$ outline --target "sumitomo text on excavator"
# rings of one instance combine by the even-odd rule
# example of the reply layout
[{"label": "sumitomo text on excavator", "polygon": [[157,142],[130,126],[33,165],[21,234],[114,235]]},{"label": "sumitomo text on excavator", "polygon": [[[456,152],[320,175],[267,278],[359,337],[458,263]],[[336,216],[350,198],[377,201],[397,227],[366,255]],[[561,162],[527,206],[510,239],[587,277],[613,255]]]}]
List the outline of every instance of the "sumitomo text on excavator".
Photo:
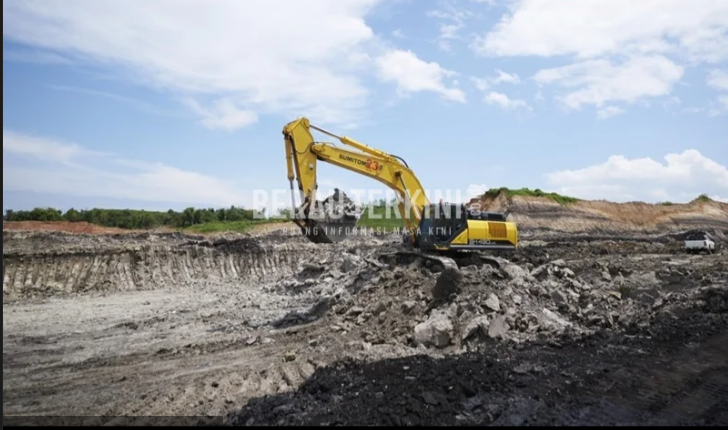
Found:
[{"label": "sumitomo text on excavator", "polygon": [[[442,251],[513,250],[518,247],[518,232],[516,223],[508,222],[504,213],[470,211],[462,204],[443,203],[431,204],[418,178],[402,158],[370,147],[346,137],[341,137],[313,125],[304,117],[290,122],[283,127],[288,174],[291,189],[292,221],[298,225],[305,236],[315,243],[332,243],[345,239],[358,222],[359,215],[350,208],[344,208],[334,215],[324,210],[316,199],[317,183],[317,161],[323,161],[366,176],[385,184],[395,192],[398,200],[397,206],[405,225],[404,239],[407,244],[423,251]],[[311,130],[316,130],[360,151],[358,152],[338,147],[332,143],[315,141]],[[296,205],[294,181],[297,183],[302,204]],[[328,199],[323,202],[323,207],[331,207]],[[338,189],[332,199],[339,202]]]}]

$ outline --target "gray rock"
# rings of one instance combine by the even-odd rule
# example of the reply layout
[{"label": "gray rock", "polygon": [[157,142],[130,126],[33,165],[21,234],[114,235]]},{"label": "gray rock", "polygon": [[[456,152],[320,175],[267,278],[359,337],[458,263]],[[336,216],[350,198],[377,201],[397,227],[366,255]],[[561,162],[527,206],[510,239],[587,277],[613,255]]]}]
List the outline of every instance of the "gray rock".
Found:
[{"label": "gray rock", "polygon": [[480,316],[476,317],[468,322],[462,332],[461,338],[463,341],[481,335],[487,335],[490,323],[487,316]]},{"label": "gray rock", "polygon": [[387,308],[387,305],[384,303],[379,303],[372,313],[377,316],[381,314],[382,313],[386,312]]},{"label": "gray rock", "polygon": [[452,323],[446,314],[439,312],[434,312],[428,320],[415,326],[414,333],[414,340],[416,345],[433,346],[437,348],[443,348],[449,345],[452,339],[454,328]]},{"label": "gray rock", "polygon": [[508,264],[502,265],[502,270],[510,279],[515,281],[520,280],[527,278],[529,274],[526,270],[519,266],[515,264],[510,263]]},{"label": "gray rock", "polygon": [[350,255],[346,255],[340,267],[342,272],[347,273],[352,271],[358,268],[360,263],[360,259],[358,256]]},{"label": "gray rock", "polygon": [[555,313],[547,309],[543,309],[541,315],[540,322],[541,326],[548,328],[559,330],[568,327],[572,326],[572,323],[559,316]]},{"label": "gray rock", "polygon": [[462,291],[463,277],[462,273],[456,268],[447,266],[439,276],[434,287],[432,289],[432,295],[435,300],[440,301],[448,301],[453,294],[457,295]]},{"label": "gray rock", "polygon": [[438,402],[437,398],[433,392],[424,392],[422,395],[423,401],[427,404],[434,406],[438,405],[439,402]]},{"label": "gray rock", "polygon": [[614,320],[613,316],[611,312],[606,312],[605,318],[609,326],[612,327],[614,326]]},{"label": "gray rock", "polygon": [[354,307],[352,307],[347,314],[352,316],[356,316],[361,314],[365,311],[364,310],[362,307],[356,306]]},{"label": "gray rock", "polygon": [[551,298],[554,302],[555,304],[559,305],[567,303],[566,298],[561,292],[557,291],[553,291],[551,294]]},{"label": "gray rock", "polygon": [[485,306],[489,309],[496,312],[500,310],[500,302],[498,298],[495,294],[491,293],[488,298],[485,302]]},{"label": "gray rock", "polygon": [[401,307],[403,312],[406,314],[412,312],[417,305],[415,301],[407,301],[403,302]]},{"label": "gray rock", "polygon": [[532,271],[530,275],[537,279],[538,280],[543,280],[547,277],[549,273],[548,268],[549,270],[549,265],[547,264],[548,265],[543,265],[538,267]]},{"label": "gray rock", "polygon": [[367,313],[361,313],[357,318],[356,323],[357,325],[361,325],[367,322],[371,316],[371,314]]},{"label": "gray rock", "polygon": [[505,337],[509,329],[509,327],[504,316],[497,316],[490,324],[488,330],[488,336],[491,338],[496,339]]}]

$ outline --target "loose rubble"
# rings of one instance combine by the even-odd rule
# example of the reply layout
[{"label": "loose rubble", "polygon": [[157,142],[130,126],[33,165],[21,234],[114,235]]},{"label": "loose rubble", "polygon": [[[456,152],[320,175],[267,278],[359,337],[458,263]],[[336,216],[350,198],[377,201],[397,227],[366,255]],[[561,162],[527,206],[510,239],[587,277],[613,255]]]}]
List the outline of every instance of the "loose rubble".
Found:
[{"label": "loose rubble", "polygon": [[[680,352],[687,341],[708,342],[708,336],[725,333],[728,304],[728,260],[725,255],[686,256],[663,244],[609,242],[528,244],[513,254],[485,253],[451,258],[402,250],[397,237],[361,237],[352,242],[313,244],[298,236],[241,237],[215,240],[178,236],[120,237],[39,236],[15,233],[4,236],[4,410],[10,414],[35,412],[39,404],[55,415],[220,415],[233,424],[468,424],[575,423],[587,404],[580,400],[572,409],[565,409],[581,390],[594,400],[601,396],[586,382],[599,381],[603,372],[589,354],[605,354],[604,366],[627,373],[631,362],[649,364],[637,350],[659,352],[670,347]],[[70,384],[66,395],[49,395],[43,382],[51,379]],[[22,375],[37,359],[44,363],[32,381]],[[629,411],[615,422],[646,422]],[[109,384],[83,383],[87,371]],[[721,414],[706,417],[707,422],[721,422]],[[664,345],[652,345],[652,338],[664,339]]]}]

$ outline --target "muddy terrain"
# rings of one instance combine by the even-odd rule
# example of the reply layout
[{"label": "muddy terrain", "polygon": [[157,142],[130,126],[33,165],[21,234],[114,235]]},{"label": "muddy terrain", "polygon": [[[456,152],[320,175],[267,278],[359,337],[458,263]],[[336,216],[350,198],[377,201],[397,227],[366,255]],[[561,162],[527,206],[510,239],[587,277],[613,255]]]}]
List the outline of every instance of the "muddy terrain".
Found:
[{"label": "muddy terrain", "polygon": [[314,244],[290,230],[214,239],[172,233],[76,234],[58,232],[3,231],[3,405],[5,425],[15,416],[84,416],[85,424],[127,422],[125,416],[210,418],[233,425],[290,424],[728,424],[728,257],[724,242],[714,255],[685,255],[675,239],[529,241],[516,252],[451,258],[427,256],[402,251],[399,237],[355,237],[338,244]]}]

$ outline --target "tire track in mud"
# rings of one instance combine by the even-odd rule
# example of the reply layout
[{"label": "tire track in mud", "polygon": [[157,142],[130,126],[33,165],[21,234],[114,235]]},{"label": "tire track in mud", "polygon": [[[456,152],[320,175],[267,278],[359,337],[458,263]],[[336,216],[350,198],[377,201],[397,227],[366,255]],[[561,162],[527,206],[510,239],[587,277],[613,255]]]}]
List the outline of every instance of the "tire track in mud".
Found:
[{"label": "tire track in mud", "polygon": [[[175,247],[164,245],[145,245],[136,250],[100,249],[96,252],[34,253],[4,253],[4,382],[3,405],[7,414],[60,415],[129,415],[166,416],[222,415],[252,396],[278,393],[295,389],[313,373],[317,365],[302,356],[290,361],[286,359],[288,351],[306,349],[309,332],[322,329],[316,325],[293,332],[271,333],[270,323],[309,304],[306,297],[284,291],[272,291],[265,287],[295,273],[302,263],[331,261],[333,255],[355,247],[366,250],[355,243],[340,246],[302,245],[296,241],[274,240],[252,243],[248,240],[186,243]],[[33,296],[47,300],[37,302],[22,300]]]},{"label": "tire track in mud", "polygon": [[[277,394],[293,390],[314,373],[315,366],[307,361],[284,362],[272,360],[271,357],[279,358],[283,356],[283,347],[261,349],[255,353],[245,352],[245,360],[233,358],[235,351],[212,356],[214,361],[206,360],[209,364],[202,364],[199,370],[187,375],[171,374],[166,379],[174,379],[174,385],[160,390],[156,389],[155,384],[150,384],[150,388],[123,408],[123,414],[152,416],[161,415],[198,416],[209,415],[222,416],[235,405],[244,403],[253,396]],[[115,407],[114,414],[119,414],[119,410]],[[189,368],[189,364],[182,367]]]},{"label": "tire track in mud", "polygon": [[[728,402],[728,334],[723,334],[713,338],[708,342],[671,353],[667,350],[659,359],[652,362],[646,362],[629,370],[625,376],[632,384],[622,384],[622,395],[625,402],[629,402],[631,406],[647,412],[652,416],[649,422],[659,425],[663,423],[693,423],[697,420],[702,420],[702,425],[716,425],[728,418],[721,406]],[[631,389],[626,388],[631,385]]]},{"label": "tire track in mud", "polygon": [[217,352],[202,351],[187,356],[140,353],[108,360],[94,359],[78,364],[64,363],[61,354],[55,360],[40,366],[27,367],[20,372],[16,367],[3,392],[4,411],[15,415],[29,413],[37,415],[66,415],[83,405],[83,414],[117,416],[196,416],[223,415],[235,405],[243,403],[253,396],[282,393],[295,389],[315,372],[316,362],[300,358],[291,361],[285,360],[285,351],[303,345],[289,344],[273,344],[250,347],[231,345]]}]

